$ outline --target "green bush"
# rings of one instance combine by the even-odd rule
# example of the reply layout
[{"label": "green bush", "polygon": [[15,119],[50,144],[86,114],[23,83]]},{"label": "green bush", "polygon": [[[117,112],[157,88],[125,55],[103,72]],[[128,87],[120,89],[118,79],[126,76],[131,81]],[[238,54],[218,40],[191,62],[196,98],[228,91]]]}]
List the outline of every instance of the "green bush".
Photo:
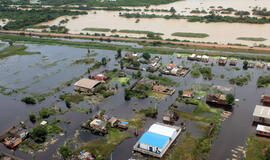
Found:
[{"label": "green bush", "polygon": [[230,94],[227,94],[226,97],[226,103],[230,105],[232,105],[234,103],[235,99],[234,95]]},{"label": "green bush", "polygon": [[40,126],[36,126],[30,134],[34,141],[38,143],[42,143],[45,142],[47,134],[48,134],[46,126],[44,126],[38,125]]},{"label": "green bush", "polygon": [[29,115],[29,118],[32,123],[35,123],[36,122],[36,118],[35,114],[31,112]]},{"label": "green bush", "polygon": [[32,97],[25,97],[21,99],[21,101],[27,104],[36,104],[36,100]]},{"label": "green bush", "polygon": [[64,159],[66,159],[72,155],[72,152],[70,146],[62,145],[64,146],[59,146],[58,150],[61,155],[63,158]]},{"label": "green bush", "polygon": [[156,116],[158,113],[158,109],[153,107],[149,107],[145,109],[142,109],[138,112],[142,113],[147,117],[152,117],[152,118],[156,117]]},{"label": "green bush", "polygon": [[257,87],[267,87],[270,83],[270,76],[266,75],[267,76],[260,76],[257,81]]},{"label": "green bush", "polygon": [[49,118],[51,114],[49,108],[42,108],[39,112],[39,114],[42,119],[47,118]]}]

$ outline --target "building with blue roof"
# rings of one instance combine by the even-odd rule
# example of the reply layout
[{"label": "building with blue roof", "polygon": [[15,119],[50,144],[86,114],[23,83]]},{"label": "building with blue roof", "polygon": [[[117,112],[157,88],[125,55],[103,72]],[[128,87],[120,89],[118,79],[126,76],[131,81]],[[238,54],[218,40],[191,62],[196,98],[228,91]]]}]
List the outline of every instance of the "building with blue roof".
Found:
[{"label": "building with blue roof", "polygon": [[181,128],[176,126],[170,126],[165,124],[159,123],[155,123],[150,127],[148,131],[143,134],[133,148],[135,152],[136,151],[146,154],[161,158],[165,153],[170,146],[178,136],[180,134],[181,130]]}]

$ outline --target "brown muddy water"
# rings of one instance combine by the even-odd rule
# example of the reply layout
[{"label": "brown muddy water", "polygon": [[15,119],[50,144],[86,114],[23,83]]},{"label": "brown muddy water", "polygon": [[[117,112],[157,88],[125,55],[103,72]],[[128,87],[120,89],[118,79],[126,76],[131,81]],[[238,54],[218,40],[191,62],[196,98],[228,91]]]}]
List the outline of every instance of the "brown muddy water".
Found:
[{"label": "brown muddy water", "polygon": [[[233,23],[210,23],[188,22],[183,19],[178,20],[174,19],[161,19],[163,18],[143,19],[145,18],[140,19],[139,23],[135,23],[136,19],[132,18],[128,19],[128,18],[119,17],[119,11],[88,11],[88,15],[80,15],[77,19],[73,19],[70,17],[64,16],[51,21],[39,24],[40,25],[58,25],[61,20],[67,18],[70,20],[64,25],[68,28],[70,33],[76,34],[83,33],[85,34],[88,33],[92,34],[96,32],[87,31],[83,31],[83,29],[88,27],[93,28],[105,28],[121,30],[121,29],[138,30],[151,31],[165,34],[161,37],[165,39],[167,38],[183,40],[187,40],[199,42],[216,42],[222,44],[235,43],[239,43],[248,45],[252,46],[261,44],[270,45],[270,24],[255,24]],[[203,38],[188,38],[172,36],[170,35],[175,32],[186,32],[201,33],[205,33],[209,34],[209,37]],[[237,40],[238,37],[262,37],[267,39],[266,41],[258,42],[249,41]],[[107,36],[117,34],[121,36],[140,37],[144,37],[147,35],[139,34],[116,33],[106,32],[98,32],[101,33],[105,33]]]},{"label": "brown muddy water", "polygon": [[[73,86],[66,87],[41,103],[33,106],[26,105],[20,101],[21,97],[27,96],[31,93],[46,93],[65,82],[75,77],[79,77],[86,71],[89,66],[80,64],[74,65],[70,65],[74,60],[83,58],[87,53],[87,49],[76,48],[67,46],[43,45],[25,44],[29,51],[39,52],[42,54],[36,55],[11,56],[0,60],[0,74],[1,76],[0,85],[10,88],[23,88],[23,92],[7,96],[0,94],[1,109],[0,116],[0,130],[1,132],[21,121],[26,121],[27,126],[33,127],[28,118],[29,112],[38,112],[42,107],[46,107],[53,103],[63,107],[65,110],[64,103],[58,100],[58,96],[65,92],[73,92]],[[202,78],[192,78],[189,73],[185,78],[169,76],[180,84],[174,89],[183,90],[188,88],[193,84],[214,84],[235,87],[236,98],[240,100],[232,110],[232,116],[223,122],[219,134],[216,138],[209,156],[209,160],[221,160],[232,157],[231,149],[240,146],[244,146],[246,140],[249,135],[255,135],[254,131],[255,127],[252,126],[252,115],[255,105],[259,103],[260,95],[270,88],[265,88],[257,89],[256,82],[259,75],[269,74],[266,69],[251,69],[244,71],[241,69],[238,71],[229,66],[219,66],[216,64],[212,67],[212,71],[216,76],[214,80],[209,81]],[[0,150],[9,153],[26,160],[37,159],[41,160],[58,159],[55,155],[59,145],[63,145],[68,138],[74,138],[75,131],[80,129],[80,125],[94,114],[100,109],[105,109],[108,115],[130,120],[134,115],[132,108],[139,109],[150,106],[158,106],[159,113],[156,119],[147,119],[145,126],[143,128],[144,131],[153,123],[157,121],[161,122],[163,114],[167,109],[176,99],[177,93],[172,96],[167,96],[163,99],[156,99],[150,97],[146,99],[140,99],[133,98],[129,101],[124,101],[124,88],[120,85],[119,89],[115,95],[100,104],[94,105],[90,105],[84,102],[74,106],[78,106],[93,109],[93,114],[88,114],[69,111],[63,115],[58,115],[50,117],[50,119],[56,117],[64,121],[71,121],[70,124],[61,123],[61,127],[68,132],[63,136],[56,136],[58,140],[53,144],[49,144],[47,152],[37,153],[33,157],[18,150],[13,152],[8,149],[2,144],[0,144]],[[124,140],[113,152],[111,157],[116,160],[127,160],[132,154],[132,148],[139,137],[135,137]],[[92,53],[98,53],[95,59],[100,61],[103,56],[112,59],[107,65],[91,72],[92,74],[100,72],[106,69],[120,68],[114,65],[118,62],[113,58],[116,51],[104,50],[91,50]],[[227,79],[248,72],[251,74],[251,80],[248,85],[241,87],[232,86]],[[193,62],[187,61],[186,58],[177,59],[175,55],[160,55],[162,58],[162,63],[165,64],[171,61],[179,65],[184,63],[187,66],[192,66]],[[192,136],[197,137],[202,136],[202,131],[195,126],[194,122],[190,121],[187,124],[187,132],[190,132]],[[79,144],[98,137],[88,132],[79,131],[78,142]],[[182,103],[184,111],[190,111],[190,107]],[[136,45],[136,43],[112,42],[115,43],[129,45]],[[178,126],[185,119],[181,118],[177,123]],[[240,61],[237,66],[242,69],[242,64]],[[225,78],[220,78],[220,74],[224,74]],[[118,82],[113,81],[111,86]],[[131,69],[126,72],[133,72]],[[144,75],[149,73],[143,72]]]}]

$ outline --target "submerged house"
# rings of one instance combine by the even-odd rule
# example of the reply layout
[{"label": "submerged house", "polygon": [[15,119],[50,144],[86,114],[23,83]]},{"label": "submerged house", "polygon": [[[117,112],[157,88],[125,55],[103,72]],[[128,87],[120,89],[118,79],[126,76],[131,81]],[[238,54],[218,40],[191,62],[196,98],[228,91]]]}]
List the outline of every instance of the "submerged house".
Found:
[{"label": "submerged house", "polygon": [[270,125],[270,107],[268,107],[260,105],[256,105],[256,106],[253,113],[253,122],[264,124],[266,124]]},{"label": "submerged house", "polygon": [[231,59],[230,64],[232,66],[236,66],[237,62],[237,60],[235,59]]},{"label": "submerged house", "polygon": [[107,80],[108,79],[106,75],[101,73],[94,75],[91,77],[96,80],[103,81]]},{"label": "submerged house", "polygon": [[227,61],[227,57],[220,57],[218,60],[218,64],[221,65],[226,65]]},{"label": "submerged house", "polygon": [[206,98],[206,102],[210,103],[214,103],[224,105],[228,105],[226,102],[226,96],[227,95],[218,93],[214,94],[210,93],[208,94],[207,94]]},{"label": "submerged house", "polygon": [[206,63],[209,62],[209,56],[205,55],[204,54],[201,58],[201,61]]},{"label": "submerged house", "polygon": [[182,96],[184,98],[193,98],[194,96],[193,92],[189,91],[183,91]]},{"label": "submerged house", "polygon": [[179,117],[177,113],[173,111],[170,110],[166,112],[163,117],[163,122],[167,124],[172,124],[179,119]]},{"label": "submerged house", "polygon": [[99,85],[101,82],[101,81],[89,79],[88,78],[85,78],[81,79],[74,84],[74,90],[78,92],[88,93],[92,93],[93,92],[95,87]]},{"label": "submerged house", "polygon": [[160,158],[163,156],[171,145],[179,135],[181,131],[181,128],[177,126],[172,126],[161,123],[154,123],[148,130],[148,131],[143,134],[133,148],[134,151],[149,155]]},{"label": "submerged house", "polygon": [[128,129],[128,122],[121,121],[115,117],[111,117],[108,122],[110,123],[111,127],[123,129]]},{"label": "submerged house", "polygon": [[28,131],[24,129],[15,127],[16,128],[10,128],[12,129],[8,130],[7,134],[5,135],[3,144],[7,147],[13,149],[15,148],[26,139],[28,135]]},{"label": "submerged house", "polygon": [[191,61],[196,60],[197,55],[196,54],[191,54],[193,55],[190,55],[186,58],[189,60],[193,60]]},{"label": "submerged house", "polygon": [[125,54],[127,55],[124,56],[124,59],[128,59],[133,58],[131,59],[136,58],[139,57],[137,56],[139,55],[133,52],[129,52]]},{"label": "submerged house", "polygon": [[160,85],[154,85],[152,89],[154,91],[169,95],[173,95],[175,91],[175,89]]},{"label": "submerged house", "polygon": [[265,64],[261,62],[258,62],[256,65],[257,68],[264,68]]},{"label": "submerged house", "polygon": [[250,68],[254,68],[255,67],[255,63],[251,62],[248,62],[248,63],[247,67]]},{"label": "submerged house", "polygon": [[270,94],[268,93],[264,93],[261,97],[261,101],[264,103],[270,103]]},{"label": "submerged house", "polygon": [[90,123],[90,127],[93,129],[98,131],[102,133],[107,133],[107,127],[106,129],[107,123],[108,122],[99,119],[95,119]]}]

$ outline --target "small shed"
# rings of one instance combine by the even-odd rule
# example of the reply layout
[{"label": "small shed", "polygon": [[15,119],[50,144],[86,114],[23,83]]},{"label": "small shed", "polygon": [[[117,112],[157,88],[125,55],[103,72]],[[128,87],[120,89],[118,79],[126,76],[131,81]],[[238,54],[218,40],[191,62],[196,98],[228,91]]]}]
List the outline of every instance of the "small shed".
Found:
[{"label": "small shed", "polygon": [[105,74],[100,73],[98,74],[97,74],[91,77],[93,78],[93,79],[101,81],[105,81],[107,78]]},{"label": "small shed", "polygon": [[258,124],[256,130],[256,134],[270,137],[270,127],[268,126]]},{"label": "small shed", "polygon": [[261,98],[261,101],[264,103],[270,103],[270,94],[268,93],[264,93]]},{"label": "small shed", "polygon": [[194,97],[193,92],[189,91],[183,91],[182,96],[183,97],[187,98],[191,98]]},{"label": "small shed", "polygon": [[97,130],[102,131],[106,131],[106,128],[107,122],[103,121],[99,119],[95,119],[90,123],[90,127]]},{"label": "small shed", "polygon": [[116,117],[111,117],[108,122],[110,123],[111,127],[117,127],[117,125],[119,121]]},{"label": "small shed", "polygon": [[270,125],[270,107],[268,107],[260,105],[256,105],[256,106],[253,113],[253,121],[259,123],[266,124]]}]

